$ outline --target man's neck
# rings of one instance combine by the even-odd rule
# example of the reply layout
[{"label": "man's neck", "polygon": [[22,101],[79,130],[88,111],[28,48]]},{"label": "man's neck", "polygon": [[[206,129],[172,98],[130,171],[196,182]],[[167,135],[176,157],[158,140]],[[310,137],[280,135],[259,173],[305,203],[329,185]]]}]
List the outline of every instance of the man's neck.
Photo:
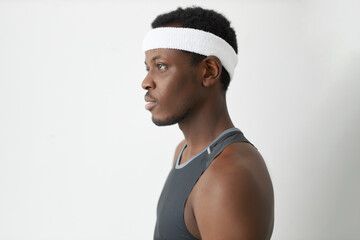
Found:
[{"label": "man's neck", "polygon": [[230,128],[234,127],[229,115],[226,104],[225,100],[224,98],[223,102],[219,102],[212,104],[208,104],[203,108],[195,114],[191,114],[191,116],[179,124],[179,127],[182,131],[184,135],[187,145],[186,152],[183,153],[183,158],[181,162],[183,163],[198,153],[206,147],[217,137],[224,131]]}]

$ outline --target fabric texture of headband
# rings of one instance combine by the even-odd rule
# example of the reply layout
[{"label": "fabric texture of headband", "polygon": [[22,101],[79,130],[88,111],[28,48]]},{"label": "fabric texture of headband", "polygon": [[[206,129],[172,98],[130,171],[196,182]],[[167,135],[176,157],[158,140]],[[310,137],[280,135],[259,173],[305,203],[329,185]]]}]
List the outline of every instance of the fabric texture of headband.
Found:
[{"label": "fabric texture of headband", "polygon": [[238,59],[235,50],[223,39],[211,33],[205,31],[189,28],[167,27],[163,27],[150,30],[145,37],[142,46],[144,52],[150,50],[162,48],[169,49],[174,49],[187,51],[207,56],[215,56],[219,58],[222,64],[229,74],[231,79],[233,78],[234,72]]}]

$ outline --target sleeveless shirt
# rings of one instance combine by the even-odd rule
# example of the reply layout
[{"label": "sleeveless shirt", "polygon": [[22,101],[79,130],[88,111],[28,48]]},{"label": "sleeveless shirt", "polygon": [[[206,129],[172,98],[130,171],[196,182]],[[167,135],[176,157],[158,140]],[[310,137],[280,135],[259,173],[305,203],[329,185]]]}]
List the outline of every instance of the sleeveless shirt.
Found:
[{"label": "sleeveless shirt", "polygon": [[236,142],[246,142],[251,144],[244,136],[240,130],[236,128],[232,128],[225,131],[220,135],[202,151],[186,162],[180,165],[179,164],[182,154],[187,145],[185,144],[178,156],[176,163],[171,170],[168,176],[158,202],[157,211],[157,217],[154,235],[154,240],[197,240],[188,230],[185,224],[184,217],[184,210],[186,201],[191,191],[198,180],[203,173],[215,158],[230,144]]}]

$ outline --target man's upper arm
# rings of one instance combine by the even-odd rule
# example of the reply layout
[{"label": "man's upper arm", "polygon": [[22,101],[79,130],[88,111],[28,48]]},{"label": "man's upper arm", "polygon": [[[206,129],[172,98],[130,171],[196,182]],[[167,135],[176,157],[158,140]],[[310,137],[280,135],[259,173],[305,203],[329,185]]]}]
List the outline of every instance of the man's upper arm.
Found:
[{"label": "man's upper arm", "polygon": [[270,239],[273,226],[273,199],[271,182],[266,182],[266,178],[261,177],[262,169],[252,169],[240,164],[232,164],[215,169],[214,168],[207,173],[206,180],[202,182],[202,186],[197,195],[195,202],[196,206],[194,212],[202,240],[241,239]]}]

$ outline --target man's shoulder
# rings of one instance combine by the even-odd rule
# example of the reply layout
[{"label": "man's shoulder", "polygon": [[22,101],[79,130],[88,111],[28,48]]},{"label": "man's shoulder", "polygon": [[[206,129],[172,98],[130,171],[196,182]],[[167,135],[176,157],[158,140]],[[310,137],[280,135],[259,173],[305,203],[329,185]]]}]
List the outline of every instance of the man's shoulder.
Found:
[{"label": "man's shoulder", "polygon": [[271,180],[265,163],[261,155],[256,148],[249,144],[244,142],[232,143],[217,157],[213,161],[200,179],[198,188],[204,190],[199,192],[202,197],[210,201],[214,200],[213,205],[221,202],[225,205],[240,201],[242,206],[246,208],[249,203],[251,203],[250,199],[258,201],[258,203],[271,202],[273,197],[273,190]]},{"label": "man's shoulder", "polygon": [[[224,232],[228,233],[232,236],[242,236],[248,239],[268,239],[263,236],[271,236],[273,220],[273,190],[269,174],[267,168],[261,155],[253,146],[247,143],[234,143],[226,147],[224,151],[212,162],[199,180],[196,189],[195,200],[193,205],[195,214],[197,216],[199,228],[207,232],[210,236],[220,232]],[[215,215],[220,222],[226,222],[228,227],[218,227],[213,220]]]},{"label": "man's shoulder", "polygon": [[213,161],[209,168],[210,173],[223,175],[224,173],[235,172],[239,173],[244,172],[250,172],[255,174],[259,171],[267,170],[265,163],[261,155],[255,147],[248,143],[244,142],[235,142],[226,147]]},{"label": "man's shoulder", "polygon": [[218,182],[220,188],[229,185],[230,185],[238,189],[238,194],[247,194],[250,192],[257,191],[262,194],[268,194],[273,191],[270,176],[267,167],[263,158],[257,149],[249,143],[242,142],[238,142],[229,145],[210,165],[206,173],[210,183],[214,181]]}]

